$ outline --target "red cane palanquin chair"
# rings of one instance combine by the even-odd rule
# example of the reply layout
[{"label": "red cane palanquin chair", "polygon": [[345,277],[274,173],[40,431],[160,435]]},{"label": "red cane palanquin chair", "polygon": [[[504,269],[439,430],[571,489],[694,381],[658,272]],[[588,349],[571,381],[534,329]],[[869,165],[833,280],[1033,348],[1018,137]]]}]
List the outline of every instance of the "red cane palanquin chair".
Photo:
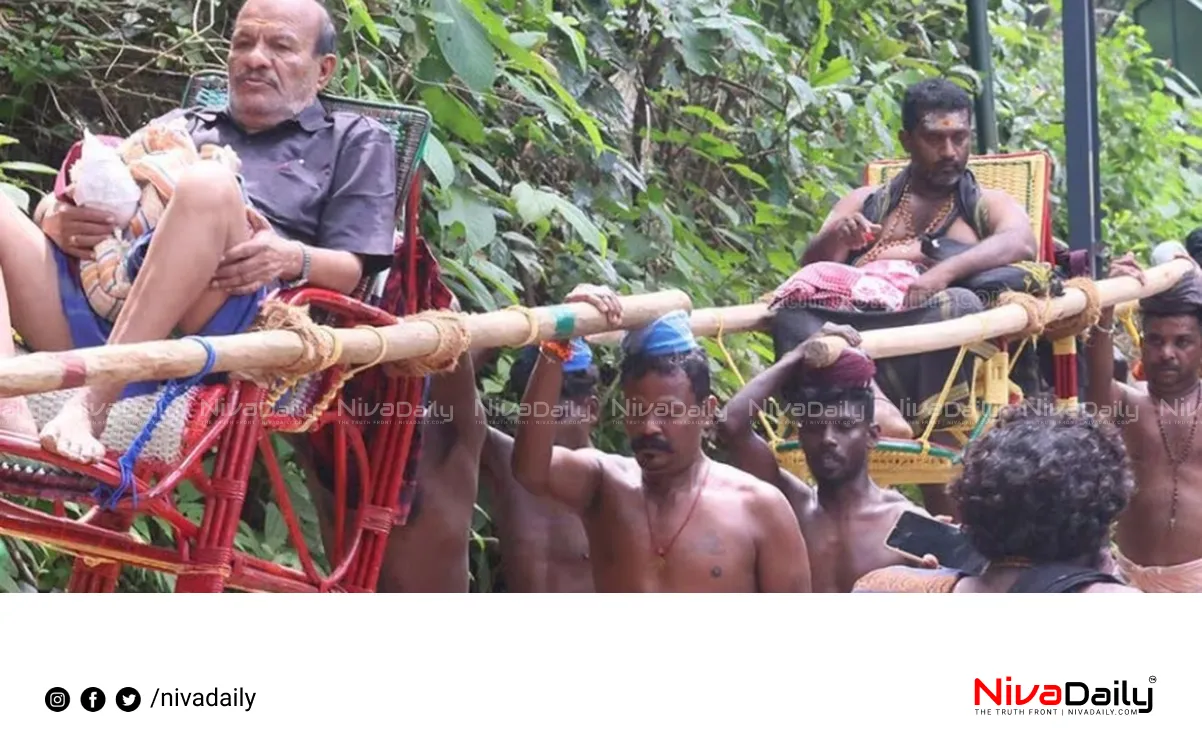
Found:
[{"label": "red cane palanquin chair", "polygon": [[[420,410],[425,379],[389,376],[379,367],[369,368],[350,381],[361,401],[411,413],[382,420],[353,419],[339,402],[346,393],[346,367],[335,366],[303,378],[280,391],[237,380],[188,387],[172,402],[159,393],[122,401],[113,410],[103,438],[110,455],[95,466],[79,466],[9,435],[0,438],[0,533],[40,543],[76,556],[68,590],[74,592],[113,592],[122,564],[175,574],[178,592],[217,592],[228,588],[256,591],[374,591],[386,540],[394,524],[403,524],[412,495],[420,429],[413,413]],[[327,108],[371,116],[392,130],[397,147],[398,225],[393,262],[382,292],[371,290],[383,276],[366,277],[352,296],[307,287],[277,295],[290,305],[309,307],[313,321],[331,326],[390,325],[403,316],[446,307],[451,296],[438,279],[438,265],[418,234],[417,215],[420,203],[419,167],[432,120],[426,111],[407,106],[323,96]],[[348,495],[358,502],[358,521],[345,548],[340,538],[329,556],[330,573],[320,572],[306,542],[271,439],[277,432],[308,435],[319,467],[330,481],[339,521],[348,513]],[[302,568],[298,570],[256,557],[234,547],[255,459],[262,463]],[[190,80],[184,96],[184,106],[222,104],[227,96],[225,73],[201,73]],[[153,515],[173,532],[173,547],[151,545],[131,534],[131,524],[138,515]],[[40,426],[53,415],[70,390],[30,396],[30,404]],[[176,488],[186,480],[203,495],[201,512],[185,516],[177,506]],[[132,469],[132,490],[117,498],[123,475],[119,457],[133,447],[141,447]],[[84,517],[72,518],[67,504],[83,506]]]}]

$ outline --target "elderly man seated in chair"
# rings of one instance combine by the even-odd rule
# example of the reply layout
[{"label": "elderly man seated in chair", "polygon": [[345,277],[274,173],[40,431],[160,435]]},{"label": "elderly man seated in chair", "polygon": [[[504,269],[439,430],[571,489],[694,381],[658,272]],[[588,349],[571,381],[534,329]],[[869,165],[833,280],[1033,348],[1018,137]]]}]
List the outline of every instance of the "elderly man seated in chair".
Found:
[{"label": "elderly man seated in chair", "polygon": [[[930,79],[909,87],[903,100],[900,140],[909,156],[909,164],[885,186],[857,188],[838,202],[803,256],[803,268],[776,290],[770,306],[777,311],[772,328],[779,358],[828,323],[849,325],[861,331],[925,324],[983,311],[987,297],[1003,289],[1038,291],[1044,271],[1022,262],[1036,258],[1037,242],[1023,207],[1006,192],[980,187],[968,165],[972,132],[972,101],[968,94],[948,80]],[[957,357],[954,350],[886,360],[879,365],[878,383],[911,424],[921,427],[922,404],[939,393]],[[961,370],[961,382],[971,365]]]},{"label": "elderly man seated in chair", "polygon": [[[113,323],[93,310],[80,279],[79,260],[92,259],[95,246],[114,233],[108,214],[56,200],[37,209],[40,225],[33,224],[10,203],[0,198],[0,322],[9,322],[36,351],[60,351],[89,346],[165,339],[174,331],[204,335],[232,334],[248,330],[269,290],[306,284],[350,294],[364,276],[387,267],[393,250],[396,197],[395,149],[390,132],[365,117],[329,113],[316,97],[334,72],[336,34],[329,12],[316,0],[247,0],[236,18],[228,60],[229,106],[172,111],[163,120],[182,120],[195,145],[229,146],[242,162],[240,176],[218,162],[200,161],[179,172],[172,195],[155,228],[131,244],[124,267],[133,282]],[[73,460],[92,463],[105,455],[100,439],[110,406],[124,396],[152,392],[151,385],[94,385],[81,388],[41,432],[42,446]],[[32,436],[38,433],[24,399],[12,399],[0,413],[0,428]],[[14,354],[11,335],[5,327],[0,339],[0,355]]]}]

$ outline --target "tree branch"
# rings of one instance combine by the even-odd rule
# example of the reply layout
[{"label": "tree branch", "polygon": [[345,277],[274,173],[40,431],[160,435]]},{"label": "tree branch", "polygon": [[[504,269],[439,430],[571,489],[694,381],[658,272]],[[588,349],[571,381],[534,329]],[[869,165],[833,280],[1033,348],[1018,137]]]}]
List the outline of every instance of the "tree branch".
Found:
[{"label": "tree branch", "polygon": [[782,114],[786,113],[786,108],[781,104],[771,100],[758,91],[740,83],[722,78],[715,75],[708,75],[703,78],[734,91],[740,92],[744,94],[755,98],[768,105]]}]

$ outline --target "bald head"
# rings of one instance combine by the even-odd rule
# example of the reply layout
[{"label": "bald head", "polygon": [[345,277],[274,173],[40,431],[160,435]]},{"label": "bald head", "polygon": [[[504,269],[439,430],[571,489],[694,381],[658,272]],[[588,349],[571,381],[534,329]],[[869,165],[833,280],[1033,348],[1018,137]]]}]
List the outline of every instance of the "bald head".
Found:
[{"label": "bald head", "polygon": [[317,0],[247,0],[237,16],[228,60],[231,110],[238,123],[250,131],[269,129],[294,116],[314,101],[317,94],[329,80],[335,66],[334,53],[336,34],[329,11]]},{"label": "bald head", "polygon": [[337,31],[331,15],[323,0],[247,0],[238,14],[238,20],[243,20],[248,13],[253,18],[282,14],[292,15],[303,21],[302,25],[306,26],[313,32],[314,46],[314,54],[318,56],[336,53]]}]

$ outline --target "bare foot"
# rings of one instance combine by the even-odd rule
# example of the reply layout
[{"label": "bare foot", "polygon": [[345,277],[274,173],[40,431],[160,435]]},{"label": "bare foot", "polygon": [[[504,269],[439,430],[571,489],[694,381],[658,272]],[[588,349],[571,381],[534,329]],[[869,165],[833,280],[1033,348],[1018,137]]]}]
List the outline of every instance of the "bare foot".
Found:
[{"label": "bare foot", "polygon": [[86,464],[100,461],[104,457],[105,449],[99,438],[107,419],[108,401],[102,400],[91,388],[85,388],[71,398],[54,418],[41,431],[40,438],[43,448],[66,458]]},{"label": "bare foot", "polygon": [[35,420],[24,397],[0,399],[0,431],[37,440],[39,434]]}]

